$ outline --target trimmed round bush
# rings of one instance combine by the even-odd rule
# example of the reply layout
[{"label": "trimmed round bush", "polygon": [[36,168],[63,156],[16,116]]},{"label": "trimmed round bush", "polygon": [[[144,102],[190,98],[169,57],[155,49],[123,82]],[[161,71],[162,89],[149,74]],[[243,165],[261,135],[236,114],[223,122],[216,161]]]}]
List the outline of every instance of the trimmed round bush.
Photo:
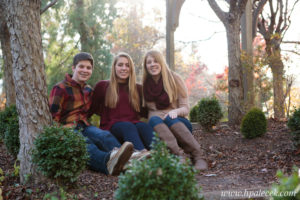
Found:
[{"label": "trimmed round bush", "polygon": [[191,109],[189,114],[189,118],[191,122],[197,122],[198,120],[197,121],[198,104],[196,105]]},{"label": "trimmed round bush", "polygon": [[161,142],[156,136],[153,148],[153,152],[151,158],[141,161],[134,161],[127,171],[123,174],[119,176],[119,181],[118,188],[115,193],[115,199],[118,200],[130,199],[141,200],[151,200],[155,199],[164,200],[173,199],[182,200],[188,199],[192,200],[201,199],[203,198],[199,195],[200,189],[197,185],[195,177],[196,172],[192,167],[187,164],[181,164],[178,157],[170,154],[167,149],[165,143]]},{"label": "trimmed round bush", "polygon": [[0,138],[4,140],[4,143],[8,152],[16,158],[18,154],[20,146],[19,135],[19,123],[17,110],[15,105],[10,105],[12,106],[7,107],[4,111],[0,112]]},{"label": "trimmed round bush", "polygon": [[289,119],[287,124],[289,128],[291,131],[295,131],[300,130],[300,108],[296,109],[293,113],[293,114]]},{"label": "trimmed round bush", "polygon": [[85,168],[89,157],[88,156],[85,140],[81,134],[76,133],[73,129],[61,127],[57,125],[53,125],[55,126],[46,127],[42,133],[38,136],[34,143],[35,147],[33,151],[33,162],[38,165],[38,169],[41,173],[49,178],[54,179],[61,183],[67,184],[72,183],[76,181],[79,175]]},{"label": "trimmed round bush", "polygon": [[253,108],[243,117],[241,125],[241,131],[244,137],[249,139],[261,136],[262,135],[266,132],[267,128],[267,122],[266,118],[264,114],[260,109],[256,108]]},{"label": "trimmed round bush", "polygon": [[198,104],[198,108],[197,117],[198,121],[203,128],[208,131],[211,131],[212,127],[216,125],[221,119],[223,116],[222,112],[221,107],[218,101],[215,97],[210,97],[212,98],[203,98]]}]

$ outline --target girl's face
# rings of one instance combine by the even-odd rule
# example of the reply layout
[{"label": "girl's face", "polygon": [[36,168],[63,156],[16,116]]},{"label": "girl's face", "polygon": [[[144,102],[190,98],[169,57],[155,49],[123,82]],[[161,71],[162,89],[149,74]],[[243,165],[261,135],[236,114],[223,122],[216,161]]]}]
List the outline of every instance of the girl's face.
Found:
[{"label": "girl's face", "polygon": [[159,77],[161,74],[161,66],[153,56],[149,55],[148,55],[146,59],[146,67],[149,74],[153,77]]},{"label": "girl's face", "polygon": [[130,73],[130,68],[128,59],[125,57],[119,57],[117,61],[115,66],[115,70],[118,81],[119,82],[124,82],[122,83],[126,82],[129,77]]}]

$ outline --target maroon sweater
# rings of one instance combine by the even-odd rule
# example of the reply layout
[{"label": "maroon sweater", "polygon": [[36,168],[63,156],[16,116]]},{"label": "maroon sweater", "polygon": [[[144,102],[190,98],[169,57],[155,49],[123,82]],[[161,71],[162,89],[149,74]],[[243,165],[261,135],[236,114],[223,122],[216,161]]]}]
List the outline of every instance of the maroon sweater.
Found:
[{"label": "maroon sweater", "polygon": [[[97,113],[101,118],[100,124],[100,128],[104,130],[108,130],[117,122],[123,122],[125,121],[134,123],[138,123],[140,118],[140,113],[136,112],[132,106],[129,100],[129,88],[127,83],[123,84],[119,83],[119,100],[115,108],[110,108],[105,105],[105,101],[106,91],[109,84],[108,79],[103,81],[99,81],[94,88],[94,92],[92,100],[91,113]],[[137,83],[137,86],[140,98],[140,102],[142,99],[142,86]],[[147,116],[146,112],[143,108],[142,115]]]}]

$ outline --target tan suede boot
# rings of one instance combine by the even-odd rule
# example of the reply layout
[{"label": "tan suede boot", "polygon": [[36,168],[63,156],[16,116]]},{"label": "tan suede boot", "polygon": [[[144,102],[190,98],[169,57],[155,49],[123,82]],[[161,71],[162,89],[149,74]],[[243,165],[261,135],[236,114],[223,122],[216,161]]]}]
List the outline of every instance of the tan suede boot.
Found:
[{"label": "tan suede boot", "polygon": [[157,134],[158,133],[159,138],[163,140],[166,144],[167,146],[173,154],[183,157],[185,157],[184,154],[183,150],[179,147],[176,139],[173,134],[170,130],[168,126],[166,124],[162,123],[160,124],[159,124],[154,127],[154,130]]},{"label": "tan suede boot", "polygon": [[183,149],[185,152],[191,155],[194,162],[194,166],[196,170],[206,170],[207,168],[207,163],[206,161],[202,159],[201,153],[201,149],[200,145],[193,136],[187,128],[182,122],[178,122],[174,124],[170,127],[170,128],[177,140],[179,144]]}]

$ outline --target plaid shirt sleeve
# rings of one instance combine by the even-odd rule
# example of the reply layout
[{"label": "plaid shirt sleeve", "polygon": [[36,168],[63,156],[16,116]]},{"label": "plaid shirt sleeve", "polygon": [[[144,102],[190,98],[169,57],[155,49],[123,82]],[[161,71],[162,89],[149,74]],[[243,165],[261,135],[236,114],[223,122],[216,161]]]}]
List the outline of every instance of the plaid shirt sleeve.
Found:
[{"label": "plaid shirt sleeve", "polygon": [[49,105],[50,111],[55,122],[60,122],[61,118],[61,113],[63,108],[64,96],[64,94],[65,90],[58,86],[54,86],[52,90],[51,91],[49,99]]}]

